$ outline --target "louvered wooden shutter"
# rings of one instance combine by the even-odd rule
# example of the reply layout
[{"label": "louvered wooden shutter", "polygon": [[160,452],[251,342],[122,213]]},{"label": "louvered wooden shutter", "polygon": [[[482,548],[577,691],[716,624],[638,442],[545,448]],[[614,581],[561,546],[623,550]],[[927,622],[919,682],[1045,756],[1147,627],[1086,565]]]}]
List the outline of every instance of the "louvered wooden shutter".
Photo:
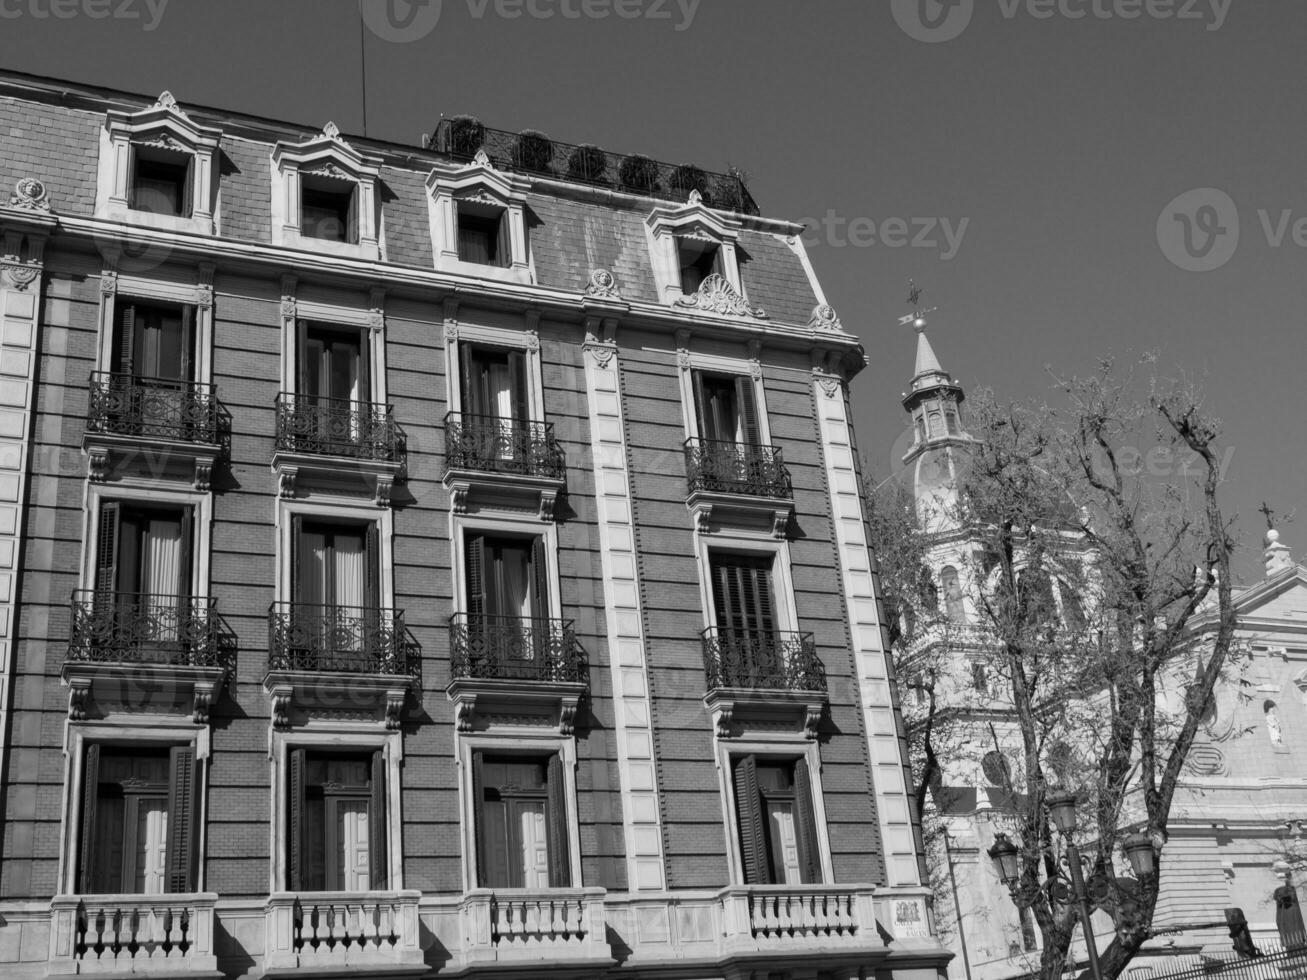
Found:
[{"label": "louvered wooden shutter", "polygon": [[472,790],[474,841],[476,855],[476,882],[479,887],[488,887],[489,873],[485,842],[484,817],[485,796],[483,774],[483,754],[476,750],[472,755]]},{"label": "louvered wooden shutter", "polygon": [[304,749],[293,749],[289,755],[288,816],[289,888],[293,891],[304,890],[307,873],[305,846],[306,840],[306,814],[305,797],[306,753]]},{"label": "louvered wooden shutter", "polygon": [[556,754],[550,757],[547,769],[547,819],[549,879],[550,887],[571,887],[569,833],[562,758]]},{"label": "louvered wooden shutter", "polygon": [[[531,603],[534,619],[532,624],[535,641],[535,648],[533,652],[537,659],[537,664],[542,672],[548,669],[549,634],[550,628],[549,578],[544,537],[537,537],[533,540],[530,555],[530,573]],[[546,675],[542,673],[542,679],[549,679]]]},{"label": "louvered wooden shutter", "polygon": [[180,525],[180,548],[177,587],[177,594],[183,598],[183,608],[189,608],[184,604],[185,597],[189,596],[192,586],[193,544],[194,512],[193,504],[181,508]]},{"label": "louvered wooden shutter", "polygon": [[187,155],[186,175],[183,185],[182,198],[179,202],[179,216],[190,219],[194,214],[194,202],[195,172],[198,161],[194,155]]},{"label": "louvered wooden shutter", "polygon": [[508,360],[512,402],[513,422],[523,425],[530,419],[530,411],[528,395],[526,355],[521,349],[508,352]]},{"label": "louvered wooden shutter", "polygon": [[754,756],[748,755],[737,760],[734,767],[734,783],[737,811],[737,817],[745,884],[772,884],[767,851],[767,830],[758,783],[756,760]]},{"label": "louvered wooden shutter", "polygon": [[290,589],[290,599],[293,604],[303,601],[300,592],[302,580],[303,544],[303,518],[299,515],[292,515],[291,522],[290,560],[291,564]]},{"label": "louvered wooden shutter", "polygon": [[195,891],[195,876],[197,832],[196,828],[199,806],[199,783],[194,748],[189,745],[170,748],[170,776],[168,805],[166,890],[170,893],[188,893]]},{"label": "louvered wooden shutter", "polygon": [[350,195],[347,213],[347,226],[344,240],[350,244],[357,244],[361,238],[361,230],[359,226],[361,210],[359,206],[359,199],[363,191],[361,184],[356,184]]},{"label": "louvered wooden shutter", "polygon": [[735,396],[745,443],[751,445],[760,445],[762,441],[753,379],[744,375],[735,377]]},{"label": "louvered wooden shutter", "polygon": [[119,333],[113,357],[114,361],[113,371],[129,376],[133,375],[133,366],[137,325],[137,311],[134,304],[127,302],[122,304],[118,318]]},{"label": "louvered wooden shutter", "polygon": [[185,381],[195,381],[195,352],[197,309],[194,305],[184,305],[182,310],[180,374],[179,379]]},{"label": "louvered wooden shutter", "polygon": [[358,400],[364,403],[371,403],[372,398],[370,350],[371,330],[367,328],[361,330],[358,339],[357,371],[358,375]]},{"label": "louvered wooden shutter", "polygon": [[804,884],[821,883],[822,872],[812,788],[812,776],[806,759],[802,758],[794,763],[794,823],[802,880]]},{"label": "louvered wooden shutter", "polygon": [[695,369],[692,373],[692,388],[698,433],[699,437],[704,440],[713,440],[719,438],[712,420],[707,391],[705,386],[702,372]]},{"label": "louvered wooden shutter", "polygon": [[371,807],[369,815],[369,828],[370,834],[369,863],[372,889],[379,890],[387,888],[389,879],[388,870],[387,839],[388,819],[386,809],[386,769],[383,751],[375,751],[372,756],[371,789]]},{"label": "louvered wooden shutter", "polygon": [[307,322],[303,320],[297,320],[295,325],[298,357],[296,377],[296,393],[302,397],[316,392],[316,383],[319,370],[320,347],[315,357],[309,346]]},{"label": "louvered wooden shutter", "polygon": [[98,597],[110,597],[116,592],[118,585],[118,542],[120,535],[120,503],[113,501],[101,503],[98,534],[95,589]]},{"label": "louvered wooden shutter", "polygon": [[747,569],[747,581],[751,589],[750,604],[752,608],[753,627],[761,632],[772,632],[775,628],[775,617],[772,593],[770,562],[756,562],[752,567]]},{"label": "louvered wooden shutter", "polygon": [[487,594],[486,544],[484,535],[469,535],[466,539],[466,554],[465,558],[467,603],[466,609],[469,626],[483,624],[487,613]]},{"label": "louvered wooden shutter", "polygon": [[97,743],[86,746],[83,780],[80,851],[80,890],[87,894],[94,894],[102,889],[94,872],[97,847],[95,831],[97,825],[100,747]]},{"label": "louvered wooden shutter", "polygon": [[379,530],[377,522],[370,522],[366,527],[364,546],[364,599],[365,607],[370,611],[377,611],[381,608]]},{"label": "louvered wooden shutter", "polygon": [[479,380],[474,369],[472,346],[466,343],[459,343],[459,355],[461,390],[461,412],[466,415],[478,414],[480,401],[477,395]]}]

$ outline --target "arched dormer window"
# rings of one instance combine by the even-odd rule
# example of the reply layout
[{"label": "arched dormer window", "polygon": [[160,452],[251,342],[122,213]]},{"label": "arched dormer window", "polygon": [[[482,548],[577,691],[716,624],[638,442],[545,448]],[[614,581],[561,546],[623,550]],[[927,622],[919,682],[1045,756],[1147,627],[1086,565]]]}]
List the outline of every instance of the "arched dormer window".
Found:
[{"label": "arched dormer window", "polygon": [[342,139],[336,126],[329,122],[320,136],[299,144],[277,143],[272,154],[272,244],[364,259],[381,259],[381,227],[378,190],[381,158],[363,155]]},{"label": "arched dormer window", "polygon": [[965,622],[966,618],[964,602],[957,569],[952,566],[945,566],[941,572],[941,583],[943,588],[946,616],[951,623],[960,624]]},{"label": "arched dormer window", "polygon": [[748,304],[740,272],[741,256],[738,244],[740,224],[706,207],[697,193],[693,193],[685,205],[657,207],[645,221],[653,268],[659,296],[669,304],[705,309],[710,312],[763,317],[766,313]]},{"label": "arched dormer window", "polygon": [[533,282],[527,228],[526,193],[530,183],[526,178],[496,170],[484,152],[479,152],[470,164],[441,163],[434,167],[427,180],[428,208],[436,270],[526,284]]},{"label": "arched dormer window", "polygon": [[170,93],[164,92],[154,106],[135,113],[109,111],[102,131],[97,184],[96,216],[168,230],[214,235],[218,185],[217,155],[222,133],[218,129],[197,125],[181,110]]}]

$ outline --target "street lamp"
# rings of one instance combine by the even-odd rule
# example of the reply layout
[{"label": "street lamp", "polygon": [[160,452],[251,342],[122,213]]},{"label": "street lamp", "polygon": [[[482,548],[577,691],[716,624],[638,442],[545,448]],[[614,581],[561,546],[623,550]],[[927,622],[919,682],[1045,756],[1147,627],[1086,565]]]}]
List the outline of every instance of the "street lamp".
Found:
[{"label": "street lamp", "polygon": [[1122,847],[1126,857],[1136,877],[1141,879],[1154,873],[1155,869],[1155,857],[1152,840],[1147,834],[1137,833],[1126,838],[1123,842]]},{"label": "street lamp", "polygon": [[1002,883],[1010,889],[1015,885],[1019,877],[1019,852],[1006,833],[996,833],[994,845],[987,851],[988,856],[993,860]]},{"label": "street lamp", "polygon": [[1081,922],[1090,968],[1094,980],[1102,980],[1091,917],[1091,909],[1083,875],[1080,854],[1073,838],[1077,823],[1076,807],[1078,800],[1078,793],[1072,788],[1048,795],[1046,802],[1051,820],[1063,838],[1066,848],[1066,858],[1073,885],[1073,893],[1079,908]]}]

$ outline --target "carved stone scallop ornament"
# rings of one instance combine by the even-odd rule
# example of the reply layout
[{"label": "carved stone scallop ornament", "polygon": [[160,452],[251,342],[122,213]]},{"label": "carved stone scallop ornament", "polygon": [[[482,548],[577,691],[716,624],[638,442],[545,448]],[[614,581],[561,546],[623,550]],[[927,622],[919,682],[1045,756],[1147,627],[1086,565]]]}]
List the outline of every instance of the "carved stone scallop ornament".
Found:
[{"label": "carved stone scallop ornament", "polygon": [[716,272],[705,278],[698,291],[693,294],[675,299],[675,305],[724,315],[766,318],[768,314],[760,307],[752,307],[724,277]]}]

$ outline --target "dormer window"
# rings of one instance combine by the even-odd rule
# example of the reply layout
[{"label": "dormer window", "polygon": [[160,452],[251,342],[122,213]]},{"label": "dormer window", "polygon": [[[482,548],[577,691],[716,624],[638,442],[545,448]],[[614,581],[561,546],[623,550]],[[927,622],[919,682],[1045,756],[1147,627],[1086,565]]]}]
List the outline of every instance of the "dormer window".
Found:
[{"label": "dormer window", "polygon": [[358,240],[357,217],[357,188],[351,183],[304,174],[301,178],[300,232],[303,236],[326,241],[356,244]]},{"label": "dormer window", "polygon": [[722,274],[721,246],[716,242],[689,237],[676,239],[681,289],[686,296],[697,292],[705,279],[712,274]]},{"label": "dormer window", "polygon": [[150,146],[133,147],[134,157],[129,205],[133,210],[184,218],[191,218],[193,203],[191,188],[193,164],[193,154]]},{"label": "dormer window", "polygon": [[457,228],[458,256],[460,261],[499,267],[505,267],[504,259],[509,251],[502,239],[505,228],[504,210],[491,206],[469,202],[458,202],[456,207],[457,213]]}]

